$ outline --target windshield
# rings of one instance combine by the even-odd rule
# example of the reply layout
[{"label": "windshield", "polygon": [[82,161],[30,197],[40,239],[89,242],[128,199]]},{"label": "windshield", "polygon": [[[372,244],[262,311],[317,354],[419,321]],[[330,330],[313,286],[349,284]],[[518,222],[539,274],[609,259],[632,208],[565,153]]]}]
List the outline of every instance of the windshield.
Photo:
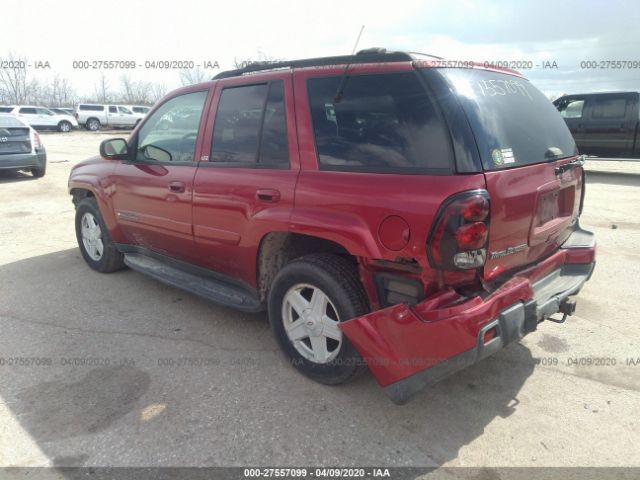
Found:
[{"label": "windshield", "polygon": [[441,73],[447,78],[457,94],[474,132],[485,170],[492,170],[514,167],[559,159],[577,154],[576,145],[563,119],[551,102],[525,79],[511,75],[476,69],[440,69]]}]

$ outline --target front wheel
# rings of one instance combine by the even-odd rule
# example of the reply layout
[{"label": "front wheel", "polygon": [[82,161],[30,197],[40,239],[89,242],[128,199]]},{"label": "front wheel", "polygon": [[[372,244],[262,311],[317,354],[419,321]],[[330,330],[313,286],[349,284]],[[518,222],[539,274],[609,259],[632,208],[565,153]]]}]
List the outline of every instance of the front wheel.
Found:
[{"label": "front wheel", "polygon": [[357,275],[357,266],[345,258],[330,254],[312,254],[298,259],[283,267],[274,280],[268,299],[269,320],[276,339],[286,356],[301,373],[321,383],[334,384],[347,382],[363,370],[364,362],[354,347],[338,327],[339,323],[364,314],[369,311],[366,295]]},{"label": "front wheel", "polygon": [[75,225],[77,241],[82,255],[87,264],[93,269],[102,273],[107,273],[119,270],[125,267],[122,253],[118,252],[115,246],[111,240],[95,199],[90,196],[81,200],[78,204],[76,210]]},{"label": "front wheel", "polygon": [[67,133],[71,131],[72,127],[71,123],[67,121],[60,121],[58,125],[58,131],[60,132]]}]

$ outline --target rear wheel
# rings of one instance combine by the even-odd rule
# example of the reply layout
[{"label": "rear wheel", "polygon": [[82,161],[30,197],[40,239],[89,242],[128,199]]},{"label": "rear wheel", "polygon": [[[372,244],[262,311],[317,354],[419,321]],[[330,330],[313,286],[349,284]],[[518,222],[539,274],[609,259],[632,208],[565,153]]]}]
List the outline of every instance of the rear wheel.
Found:
[{"label": "rear wheel", "polygon": [[58,131],[61,132],[66,133],[71,131],[72,126],[70,122],[66,121],[62,120],[64,121],[59,122],[58,127]]},{"label": "rear wheel", "polygon": [[86,128],[91,131],[96,131],[100,129],[101,125],[100,121],[95,118],[91,118],[87,120],[86,124]]},{"label": "rear wheel", "polygon": [[46,164],[42,167],[32,167],[31,170],[32,175],[36,178],[40,178],[44,176],[46,172]]},{"label": "rear wheel", "polygon": [[347,259],[331,254],[314,254],[299,258],[285,266],[276,276],[269,294],[268,306],[270,323],[277,341],[287,357],[301,373],[321,383],[334,384],[347,382],[364,369],[364,363],[355,348],[342,333],[338,326],[340,322],[368,313],[368,305],[364,290],[358,278],[356,266]]},{"label": "rear wheel", "polygon": [[122,269],[125,265],[123,256],[115,247],[109,236],[108,231],[101,215],[95,199],[91,197],[86,197],[77,204],[75,223],[77,241],[83,257],[87,264],[94,270],[104,273],[108,273]]}]

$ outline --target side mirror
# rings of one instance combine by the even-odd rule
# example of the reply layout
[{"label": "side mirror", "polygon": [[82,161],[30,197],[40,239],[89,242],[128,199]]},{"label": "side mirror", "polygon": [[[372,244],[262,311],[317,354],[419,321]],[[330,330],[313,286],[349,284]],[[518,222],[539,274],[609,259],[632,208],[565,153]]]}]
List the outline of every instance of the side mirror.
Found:
[{"label": "side mirror", "polygon": [[108,139],[101,142],[100,147],[100,154],[103,158],[107,159],[118,160],[125,160],[128,156],[128,146],[126,140],[122,138],[116,138],[114,139]]},{"label": "side mirror", "polygon": [[168,162],[172,161],[172,156],[170,152],[166,150],[151,144],[147,144],[149,145],[144,146],[141,150],[145,158],[151,160],[162,162]]}]

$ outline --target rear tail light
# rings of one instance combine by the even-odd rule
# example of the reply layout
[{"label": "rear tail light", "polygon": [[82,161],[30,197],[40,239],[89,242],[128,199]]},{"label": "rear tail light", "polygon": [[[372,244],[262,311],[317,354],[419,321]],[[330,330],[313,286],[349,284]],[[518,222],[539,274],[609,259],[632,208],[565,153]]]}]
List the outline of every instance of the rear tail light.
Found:
[{"label": "rear tail light", "polygon": [[486,260],[486,248],[488,240],[490,215],[489,193],[485,190],[474,190],[461,193],[449,198],[440,209],[438,213],[428,241],[428,256],[433,267],[448,270],[466,270],[482,267]]},{"label": "rear tail light", "polygon": [[35,131],[33,131],[34,148],[37,149],[41,149],[42,147],[42,143],[39,134]]}]

